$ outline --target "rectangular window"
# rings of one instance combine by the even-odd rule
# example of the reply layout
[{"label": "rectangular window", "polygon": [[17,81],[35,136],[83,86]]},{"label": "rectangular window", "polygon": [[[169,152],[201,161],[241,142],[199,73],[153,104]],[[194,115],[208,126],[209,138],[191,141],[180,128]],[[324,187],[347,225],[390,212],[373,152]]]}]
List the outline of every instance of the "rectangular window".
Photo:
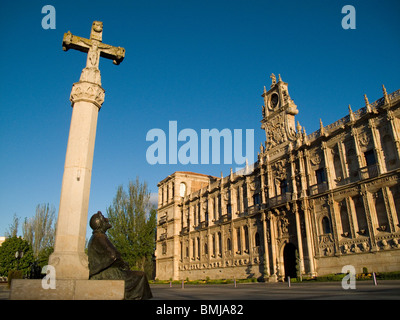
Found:
[{"label": "rectangular window", "polygon": [[375,155],[373,150],[368,150],[370,151],[366,151],[364,154],[366,162],[366,165],[369,166],[376,164],[376,160]]},{"label": "rectangular window", "polygon": [[322,168],[320,169],[319,169],[315,171],[317,182],[317,184],[320,184],[326,181],[325,172],[323,168]]},{"label": "rectangular window", "polygon": [[288,192],[288,188],[287,181],[285,178],[284,180],[282,180],[280,184],[281,194],[286,194]]},{"label": "rectangular window", "polygon": [[259,205],[260,203],[260,194],[258,193],[253,196],[254,201],[254,205]]}]

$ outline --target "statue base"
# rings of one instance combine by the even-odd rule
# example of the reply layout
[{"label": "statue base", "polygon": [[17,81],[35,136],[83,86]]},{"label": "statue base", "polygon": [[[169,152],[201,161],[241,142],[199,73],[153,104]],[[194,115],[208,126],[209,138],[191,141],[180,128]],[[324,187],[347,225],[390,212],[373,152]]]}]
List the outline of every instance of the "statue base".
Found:
[{"label": "statue base", "polygon": [[48,264],[55,268],[55,272],[54,277],[65,280],[69,279],[74,280],[85,280],[89,279],[88,256],[83,252],[60,252],[54,251],[49,258]]},{"label": "statue base", "polygon": [[66,280],[56,280],[55,289],[50,288],[46,289],[42,287],[42,280],[13,279],[11,285],[10,300],[123,300],[124,296],[125,282],[122,280],[74,280],[70,279]]}]

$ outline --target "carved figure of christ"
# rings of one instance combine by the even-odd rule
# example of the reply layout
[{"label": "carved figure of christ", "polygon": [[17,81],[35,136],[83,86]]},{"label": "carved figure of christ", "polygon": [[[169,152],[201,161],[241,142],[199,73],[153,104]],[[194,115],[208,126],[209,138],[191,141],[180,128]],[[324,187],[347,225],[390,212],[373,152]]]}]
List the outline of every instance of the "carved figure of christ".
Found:
[{"label": "carved figure of christ", "polygon": [[83,52],[88,53],[87,57],[87,61],[86,68],[94,68],[98,69],[99,65],[99,56],[103,57],[107,59],[113,60],[113,64],[119,65],[123,61],[125,54],[125,49],[120,47],[113,46],[102,43],[102,35],[103,27],[102,22],[97,21],[93,22],[90,39],[88,39],[73,35],[70,31],[64,34],[63,42],[62,46],[64,51],[66,51],[70,49],[74,49]]}]

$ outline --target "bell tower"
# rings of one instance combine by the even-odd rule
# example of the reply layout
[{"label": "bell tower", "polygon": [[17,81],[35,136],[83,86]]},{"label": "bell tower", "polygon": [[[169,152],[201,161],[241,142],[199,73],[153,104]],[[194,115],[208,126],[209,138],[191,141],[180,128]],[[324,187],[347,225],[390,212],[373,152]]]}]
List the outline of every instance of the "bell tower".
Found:
[{"label": "bell tower", "polygon": [[297,106],[291,98],[288,92],[288,84],[282,80],[279,74],[277,82],[275,75],[271,74],[272,83],[269,90],[264,86],[264,91],[262,95],[264,99],[264,105],[262,108],[262,113],[261,128],[265,130],[266,136],[266,144],[265,142],[266,152],[279,146],[282,147],[292,141],[296,141],[295,115],[298,114]]}]

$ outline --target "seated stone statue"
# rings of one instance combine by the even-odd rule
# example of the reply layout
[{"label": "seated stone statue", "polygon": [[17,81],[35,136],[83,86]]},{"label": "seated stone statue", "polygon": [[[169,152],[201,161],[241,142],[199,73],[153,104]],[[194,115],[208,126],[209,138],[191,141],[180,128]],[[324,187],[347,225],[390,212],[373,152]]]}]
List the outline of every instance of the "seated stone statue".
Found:
[{"label": "seated stone statue", "polygon": [[140,271],[134,271],[130,270],[128,265],[122,260],[121,255],[105,234],[108,229],[112,227],[107,218],[104,217],[100,211],[99,211],[90,218],[90,226],[93,230],[93,234],[89,241],[88,245],[89,279],[98,280],[125,280],[125,300],[142,300],[152,298],[151,290],[145,273]]}]

